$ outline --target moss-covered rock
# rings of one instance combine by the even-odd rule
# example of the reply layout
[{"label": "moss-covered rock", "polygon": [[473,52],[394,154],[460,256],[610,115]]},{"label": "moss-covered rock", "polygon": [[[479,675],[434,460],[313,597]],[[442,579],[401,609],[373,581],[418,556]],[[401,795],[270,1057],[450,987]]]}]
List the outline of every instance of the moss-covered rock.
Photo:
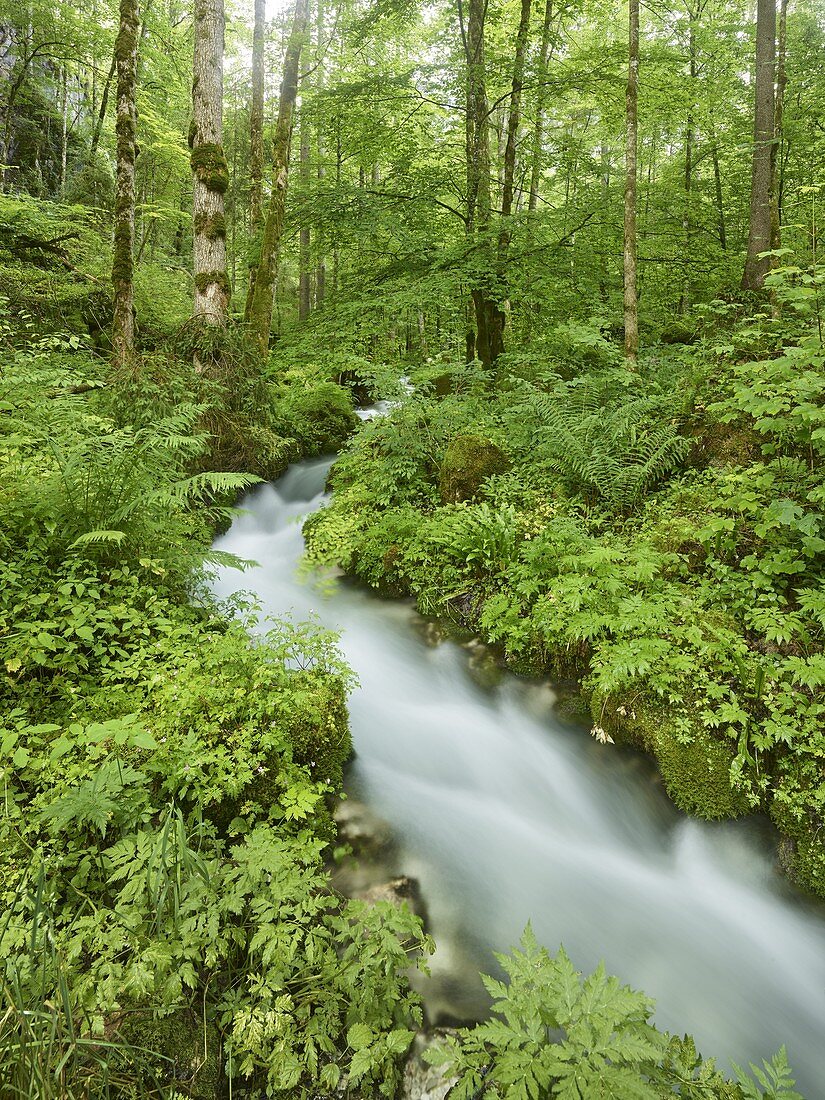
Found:
[{"label": "moss-covered rock", "polygon": [[352,752],[345,692],[341,680],[332,677],[307,674],[302,687],[295,693],[298,704],[288,718],[286,730],[293,749],[293,758],[296,763],[309,767],[315,778],[327,780],[338,789],[342,783],[344,766]]},{"label": "moss-covered rock", "polygon": [[457,503],[471,499],[476,496],[486,478],[506,471],[511,463],[499,447],[490,441],[478,436],[468,434],[458,436],[449,444],[441,465],[439,475],[439,489],[443,503]]},{"label": "moss-covered rock", "polygon": [[690,815],[708,820],[729,819],[748,813],[750,808],[744,796],[733,790],[730,781],[730,771],[734,756],[728,743],[718,740],[696,719],[690,721],[689,741],[685,736],[682,719],[679,724],[671,708],[655,699],[638,699],[628,706],[595,695],[591,701],[591,712],[596,723],[610,733],[617,742],[627,743],[651,753],[657,760],[668,795],[677,807]]},{"label": "moss-covered rock", "polygon": [[770,815],[781,836],[779,859],[783,870],[795,885],[821,898],[825,898],[825,844],[823,840],[823,822],[811,810],[800,816],[792,811],[791,804],[782,797],[780,791],[780,797],[775,797],[770,809]]},{"label": "moss-covered rock", "polygon": [[223,1096],[220,1035],[217,1026],[186,1007],[159,1019],[141,1011],[126,1014],[118,1029],[120,1039],[126,1044],[123,1055],[138,1083],[149,1088],[158,1085],[169,1087],[176,1096],[196,1100],[218,1100]]}]

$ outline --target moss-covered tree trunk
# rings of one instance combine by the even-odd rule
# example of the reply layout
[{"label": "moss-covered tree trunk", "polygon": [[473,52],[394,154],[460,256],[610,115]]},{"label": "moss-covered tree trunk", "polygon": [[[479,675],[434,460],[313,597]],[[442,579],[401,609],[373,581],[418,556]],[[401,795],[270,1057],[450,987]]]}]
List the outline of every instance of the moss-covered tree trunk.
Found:
[{"label": "moss-covered tree trunk", "polygon": [[135,225],[135,179],[137,111],[136,107],[139,18],[137,0],[120,0],[118,32],[115,49],[117,84],[116,143],[117,173],[114,218],[114,234],[112,280],[114,291],[112,338],[113,365],[117,368],[123,367],[132,359],[134,352],[134,315],[133,260]]},{"label": "moss-covered tree trunk", "polygon": [[771,250],[771,192],[775,115],[774,87],[776,42],[776,0],[757,0],[754,122],[749,227],[746,261],[741,283],[743,289],[756,290],[763,286],[765,276],[770,267],[770,257],[759,255]]},{"label": "moss-covered tree trunk", "polygon": [[193,183],[194,317],[212,325],[224,325],[228,308],[230,288],[226,267],[226,225],[224,211],[224,194],[228,186],[228,170],[222,143],[224,20],[223,0],[194,0],[193,117],[190,136]]},{"label": "moss-covered tree trunk", "polygon": [[629,364],[634,365],[638,351],[637,241],[637,170],[638,115],[639,25],[639,0],[629,0],[628,49],[628,76],[626,90],[626,120],[624,224],[623,295],[624,299],[624,334],[625,355]]},{"label": "moss-covered tree trunk", "polygon": [[289,157],[294,109],[297,95],[300,58],[306,35],[309,12],[309,0],[296,0],[291,31],[286,51],[283,79],[280,92],[278,117],[273,149],[273,179],[267,216],[262,238],[260,259],[256,273],[253,295],[246,316],[250,338],[264,358],[268,352],[273,306],[273,296],[278,267],[280,245],[283,229],[288,182]]}]

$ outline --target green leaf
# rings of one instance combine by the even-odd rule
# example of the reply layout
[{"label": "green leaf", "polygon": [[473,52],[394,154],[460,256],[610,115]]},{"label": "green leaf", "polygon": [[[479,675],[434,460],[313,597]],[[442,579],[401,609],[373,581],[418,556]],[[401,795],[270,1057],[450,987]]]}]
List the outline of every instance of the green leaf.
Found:
[{"label": "green leaf", "polygon": [[351,1026],[347,1033],[347,1043],[350,1048],[356,1051],[362,1050],[368,1047],[374,1041],[374,1035],[372,1029],[364,1023],[358,1023]]}]

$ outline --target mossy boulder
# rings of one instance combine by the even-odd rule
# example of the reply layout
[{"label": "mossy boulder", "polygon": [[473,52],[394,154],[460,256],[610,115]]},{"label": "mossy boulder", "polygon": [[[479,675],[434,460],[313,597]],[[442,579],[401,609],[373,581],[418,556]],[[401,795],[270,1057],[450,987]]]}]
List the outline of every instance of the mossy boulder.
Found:
[{"label": "mossy boulder", "polygon": [[770,815],[781,836],[779,858],[783,870],[795,885],[821,898],[825,898],[825,844],[823,840],[823,821],[810,809],[802,816],[795,815],[788,801],[782,797],[780,788],[780,798],[775,797],[770,809]]},{"label": "mossy boulder", "polygon": [[168,1087],[176,1096],[190,1100],[218,1100],[223,1097],[220,1035],[217,1026],[190,1009],[182,1008],[170,1015],[158,1018],[141,1011],[126,1014],[118,1029],[119,1038],[126,1044],[123,1056],[138,1084],[150,1089],[159,1085]]},{"label": "mossy boulder", "polygon": [[511,463],[499,447],[489,440],[479,436],[467,434],[455,437],[446,450],[439,472],[439,488],[442,502],[446,504],[471,500],[476,496],[487,478],[506,471]]},{"label": "mossy boulder", "polygon": [[717,740],[698,718],[689,718],[689,740],[684,731],[684,714],[677,717],[671,708],[656,699],[635,699],[632,705],[594,695],[591,701],[591,712],[595,722],[609,732],[617,742],[627,743],[651,753],[657,760],[668,795],[677,807],[689,815],[708,820],[730,819],[748,813],[750,808],[744,796],[733,790],[730,781],[730,770],[735,755],[727,742]]},{"label": "mossy boulder", "polygon": [[332,381],[311,383],[304,387],[293,386],[280,392],[275,399],[275,429],[296,439],[303,455],[309,457],[338,451],[361,422],[355,413],[351,393]]}]

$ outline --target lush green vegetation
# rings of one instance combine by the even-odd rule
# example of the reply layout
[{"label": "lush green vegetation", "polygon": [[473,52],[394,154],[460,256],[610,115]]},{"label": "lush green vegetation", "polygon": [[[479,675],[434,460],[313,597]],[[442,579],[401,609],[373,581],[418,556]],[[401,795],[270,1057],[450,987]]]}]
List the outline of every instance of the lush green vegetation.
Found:
[{"label": "lush green vegetation", "polygon": [[[352,679],[330,635],[315,623],[280,623],[252,642],[249,605],[216,606],[205,582],[237,494],[301,457],[343,450],[330,475],[331,502],[304,527],[311,560],[340,566],[386,597],[412,595],[423,613],[457,620],[498,647],[515,670],[576,678],[592,736],[652,752],[675,805],[705,819],[765,811],[779,828],[784,869],[799,888],[825,899],[825,489],[825,354],[822,335],[823,15],[815,3],[759,0],[755,79],[751,7],[740,0],[702,0],[622,13],[591,1],[295,2],[293,13],[231,12],[224,43],[223,4],[9,1],[0,8],[0,757],[4,790],[0,828],[0,1094],[16,1098],[394,1095],[422,1008],[407,979],[432,945],[408,910],[347,900],[330,888],[335,806],[350,748],[345,698]],[[657,1031],[648,999],[539,947],[527,932],[520,952],[501,960],[510,982],[487,981],[498,1018],[459,1032],[441,1056],[459,1076],[456,1097],[795,1098],[784,1054],[731,1082],[684,1040]],[[390,413],[359,428],[354,403],[387,398]]]}]

